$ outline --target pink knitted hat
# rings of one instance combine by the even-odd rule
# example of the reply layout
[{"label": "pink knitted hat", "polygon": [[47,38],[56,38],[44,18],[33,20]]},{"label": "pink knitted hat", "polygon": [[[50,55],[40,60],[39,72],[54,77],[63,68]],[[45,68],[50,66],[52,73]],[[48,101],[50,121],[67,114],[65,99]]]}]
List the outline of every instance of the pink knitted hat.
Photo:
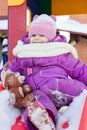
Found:
[{"label": "pink knitted hat", "polygon": [[38,34],[46,36],[49,40],[50,41],[55,38],[56,34],[56,24],[55,20],[56,22],[56,17],[52,15],[51,16],[45,15],[47,14],[43,14],[39,16],[37,15],[35,15],[33,20],[30,26],[29,31],[29,38],[33,35]]}]

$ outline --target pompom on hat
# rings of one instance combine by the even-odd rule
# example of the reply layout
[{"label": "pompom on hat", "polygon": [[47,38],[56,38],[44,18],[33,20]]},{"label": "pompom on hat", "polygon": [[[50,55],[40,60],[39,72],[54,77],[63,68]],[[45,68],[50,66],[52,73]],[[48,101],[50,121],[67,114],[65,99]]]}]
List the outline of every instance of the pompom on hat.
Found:
[{"label": "pompom on hat", "polygon": [[41,14],[43,15],[35,15],[31,24],[29,28],[29,39],[30,39],[32,35],[38,34],[46,36],[49,40],[50,41],[55,38],[56,34],[56,16],[53,15],[49,16],[45,14]]}]

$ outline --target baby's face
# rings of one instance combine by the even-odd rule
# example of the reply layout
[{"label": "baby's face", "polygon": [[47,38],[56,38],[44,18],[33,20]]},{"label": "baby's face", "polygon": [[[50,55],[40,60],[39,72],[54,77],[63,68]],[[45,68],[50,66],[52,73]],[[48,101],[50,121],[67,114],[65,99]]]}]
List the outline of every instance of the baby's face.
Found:
[{"label": "baby's face", "polygon": [[34,34],[36,35],[32,35],[30,39],[30,43],[44,43],[49,41],[48,38],[43,35],[36,34],[38,35]]}]

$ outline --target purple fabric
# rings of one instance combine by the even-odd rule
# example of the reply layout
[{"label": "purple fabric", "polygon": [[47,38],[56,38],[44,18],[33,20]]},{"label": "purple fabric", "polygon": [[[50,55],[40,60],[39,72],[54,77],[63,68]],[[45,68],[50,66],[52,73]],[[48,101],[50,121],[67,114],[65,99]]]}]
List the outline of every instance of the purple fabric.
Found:
[{"label": "purple fabric", "polygon": [[[1,74],[1,73],[3,69],[4,68],[0,69],[0,76]],[[0,82],[1,80],[1,75],[0,77]]]},{"label": "purple fabric", "polygon": [[[58,120],[57,113],[57,108],[58,108],[64,105],[68,105],[72,102],[73,98],[73,97],[77,96],[85,89],[87,89],[87,66],[84,64],[78,59],[74,59],[70,53],[52,57],[36,58],[15,58],[9,67],[13,72],[19,72],[26,77],[25,82],[23,83],[28,83],[32,88],[32,93],[36,96],[38,101],[42,103],[42,104],[51,114],[55,122]],[[36,130],[36,128],[33,128],[31,124],[31,126],[27,123],[30,123],[26,114],[24,114],[26,124],[28,127],[30,126],[29,130]],[[32,72],[31,74],[27,73],[27,71],[30,67],[30,70],[32,67]],[[59,94],[54,93],[56,89],[58,91],[61,93]],[[26,113],[27,113],[27,108],[25,112]],[[56,41],[56,40],[57,39],[53,40]],[[61,95],[61,99],[60,97]]]},{"label": "purple fabric", "polygon": [[[38,90],[42,91],[43,94],[45,94],[44,98],[44,101],[43,98],[43,97],[39,98],[42,100],[41,103],[45,106],[46,110],[48,107],[49,111],[53,114],[54,119],[58,118],[55,115],[55,111],[57,111],[56,107],[58,108],[64,105],[69,105],[69,103],[71,103],[73,99],[73,97],[77,96],[85,89],[87,89],[87,66],[81,62],[77,59],[75,59],[68,53],[69,54],[64,54],[59,56],[48,58],[16,58],[9,67],[12,71],[16,72],[17,71],[26,76],[25,84],[26,83],[28,83],[32,88],[35,96],[35,91]],[[56,90],[57,90],[61,92],[62,94],[62,99],[58,98],[60,96],[52,93],[53,92]],[[32,72],[34,72],[30,75],[27,75],[27,68],[31,67],[30,68],[32,67]],[[53,102],[55,106],[53,107],[56,109],[52,109],[52,102]],[[38,91],[38,96],[40,96],[40,94]],[[49,100],[47,100],[47,95],[49,98]],[[72,78],[68,78],[69,75]],[[53,97],[55,97],[55,101],[54,99]],[[46,106],[44,105],[48,105],[49,106]],[[67,98],[66,96],[67,94]]]},{"label": "purple fabric", "polygon": [[[43,87],[45,92],[45,89],[44,84],[45,86],[46,84],[47,88],[55,90],[61,87],[60,83],[61,84],[63,84],[63,79],[66,79],[66,84],[65,88],[67,89],[66,92],[66,94],[70,87],[74,88],[73,87],[73,85],[74,83],[76,87],[76,91],[78,87],[78,92],[80,89],[80,92],[75,94],[76,97],[84,88],[87,89],[86,84],[87,86],[87,66],[85,65],[77,59],[75,59],[70,55],[72,54],[65,54],[63,55],[62,55],[50,58],[21,58],[15,58],[17,59],[13,61],[9,68],[13,71],[15,72],[17,71],[26,76],[26,78],[25,82],[30,84],[31,85],[33,90],[38,89],[42,89]],[[30,68],[28,67],[32,67],[32,69],[33,75],[27,75],[27,68]],[[71,84],[68,84],[68,76],[72,77],[71,78],[70,80]],[[74,92],[70,89],[70,95],[73,95]],[[74,80],[72,79],[74,79],[78,80],[79,84]],[[59,80],[57,84],[57,79]],[[47,84],[48,84],[50,85],[47,86]],[[62,82],[61,80],[62,78]],[[75,92],[75,89],[74,90]]]},{"label": "purple fabric", "polygon": [[22,40],[24,43],[25,44],[29,44],[30,42],[28,38],[28,35],[24,35],[26,36],[23,36]]},{"label": "purple fabric", "polygon": [[51,41],[54,42],[67,42],[66,36],[65,38],[63,35],[57,34],[56,37]]}]

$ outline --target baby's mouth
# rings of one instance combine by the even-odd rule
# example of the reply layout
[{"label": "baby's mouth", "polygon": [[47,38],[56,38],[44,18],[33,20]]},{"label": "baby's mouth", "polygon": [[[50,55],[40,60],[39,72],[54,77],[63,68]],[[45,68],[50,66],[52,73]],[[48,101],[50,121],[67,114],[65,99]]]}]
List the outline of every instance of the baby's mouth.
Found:
[{"label": "baby's mouth", "polygon": [[39,41],[35,41],[32,43],[42,43]]}]

